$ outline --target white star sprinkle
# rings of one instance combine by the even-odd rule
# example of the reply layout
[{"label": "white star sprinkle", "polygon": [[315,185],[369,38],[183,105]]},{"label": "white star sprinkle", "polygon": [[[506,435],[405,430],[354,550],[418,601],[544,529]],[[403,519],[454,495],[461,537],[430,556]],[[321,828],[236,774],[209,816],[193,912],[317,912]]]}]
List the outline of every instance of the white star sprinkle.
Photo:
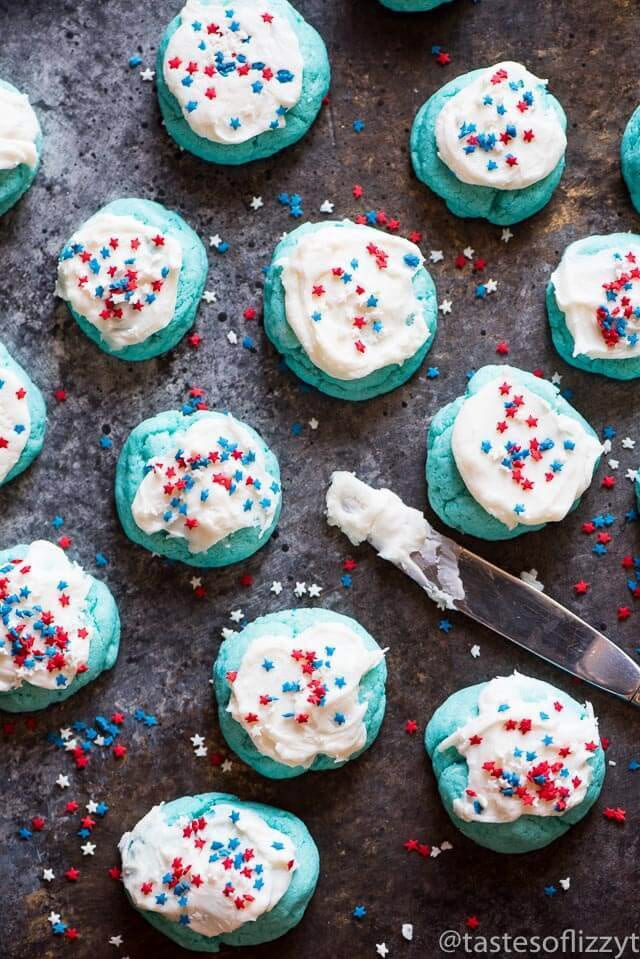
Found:
[{"label": "white star sprinkle", "polygon": [[100,746],[101,747],[105,745],[105,738],[101,735],[97,735],[94,741],[96,745]]},{"label": "white star sprinkle", "polygon": [[212,247],[218,248],[222,242],[222,237],[217,234],[209,237],[209,245]]},{"label": "white star sprinkle", "polygon": [[58,785],[61,789],[68,788],[70,785],[69,777],[66,775],[60,774],[56,780],[56,785]]},{"label": "white star sprinkle", "polygon": [[334,203],[326,199],[321,205],[319,209],[321,213],[329,214],[333,213],[334,209]]},{"label": "white star sprinkle", "polygon": [[562,377],[556,370],[551,377],[551,383],[555,385],[559,385],[562,381]]},{"label": "white star sprinkle", "polygon": [[202,586],[202,581],[201,577],[197,577],[195,576],[190,579],[190,584],[193,590],[194,590]]},{"label": "white star sprinkle", "polygon": [[635,482],[638,476],[638,470],[631,469],[627,469],[625,476],[630,482]]},{"label": "white star sprinkle", "polygon": [[471,647],[470,652],[473,658],[478,658],[480,655],[480,646],[476,644]]},{"label": "white star sprinkle", "polygon": [[433,263],[441,262],[444,258],[443,250],[431,250],[429,256],[430,261]]},{"label": "white star sprinkle", "polygon": [[297,597],[301,597],[307,593],[307,588],[305,582],[296,582],[296,585],[294,589],[294,592]]},{"label": "white star sprinkle", "polygon": [[451,313],[452,307],[452,301],[446,299],[439,305],[439,309],[442,313],[444,315]]},{"label": "white star sprinkle", "polygon": [[221,768],[224,773],[228,773],[232,771],[233,765],[231,761],[229,760],[225,760],[222,764]]},{"label": "white star sprinkle", "polygon": [[566,877],[568,878],[561,879],[560,878],[559,883],[563,890],[567,891],[570,887],[571,880],[570,877]]},{"label": "white star sprinkle", "polygon": [[123,944],[123,938],[120,934],[109,938],[108,942],[115,947],[118,948]]},{"label": "white star sprinkle", "polygon": [[194,751],[195,756],[199,758],[206,757],[208,750],[207,746],[202,745],[202,746],[197,747]]},{"label": "white star sprinkle", "polygon": [[608,460],[608,462],[609,467],[613,470],[617,470],[619,467],[619,461],[616,459],[612,458]]},{"label": "white star sprinkle", "polygon": [[230,614],[230,618],[234,623],[240,623],[244,617],[244,613],[242,609],[233,610]]},{"label": "white star sprinkle", "polygon": [[148,68],[147,68],[140,72],[140,78],[144,81],[152,81],[155,76],[155,72]]},{"label": "white star sprinkle", "polygon": [[221,632],[221,634],[224,641],[235,635],[237,635],[237,631],[224,626]]},{"label": "white star sprinkle", "polygon": [[89,855],[93,856],[97,845],[88,841],[83,845],[81,845],[81,849],[83,856]]},{"label": "white star sprinkle", "polygon": [[389,950],[384,942],[376,944],[376,951],[378,955],[384,958],[388,955]]},{"label": "white star sprinkle", "polygon": [[206,301],[207,304],[209,304],[217,302],[217,293],[212,290],[205,290],[202,295],[202,299]]},{"label": "white star sprinkle", "polygon": [[61,739],[65,740],[65,741],[72,737],[72,730],[67,727],[59,729]]},{"label": "white star sprinkle", "polygon": [[233,345],[237,345],[238,341],[237,335],[234,330],[229,330],[226,335],[229,342]]},{"label": "white star sprinkle", "polygon": [[501,230],[501,241],[507,245],[514,235],[508,227]]},{"label": "white star sprinkle", "polygon": [[520,579],[528,585],[541,592],[544,592],[544,586],[542,582],[537,579],[538,572],[534,567],[529,571],[522,571],[520,574]]},{"label": "white star sprinkle", "polygon": [[55,874],[53,870],[49,868],[44,868],[42,877],[43,881],[50,882],[55,879]]},{"label": "white star sprinkle", "polygon": [[280,595],[283,589],[281,581],[273,581],[271,586],[270,591],[276,595]]},{"label": "white star sprinkle", "polygon": [[58,914],[52,911],[47,918],[48,921],[53,925],[59,922],[61,917],[60,918],[60,914]]},{"label": "white star sprinkle", "polygon": [[195,734],[190,737],[190,742],[191,741],[194,747],[200,747],[205,741],[203,736],[199,734]]},{"label": "white star sprinkle", "polygon": [[492,294],[496,292],[498,284],[496,280],[492,278],[487,280],[485,286],[488,294]]},{"label": "white star sprinkle", "polygon": [[612,444],[610,439],[605,439],[602,445],[602,449],[604,453],[605,454],[606,454],[610,453],[612,448]]},{"label": "white star sprinkle", "polygon": [[311,419],[308,422],[309,427],[313,430],[317,430],[319,425],[319,422],[315,417]]},{"label": "white star sprinkle", "polygon": [[453,848],[452,844],[447,841],[445,841],[440,844],[440,848],[443,852],[452,850]]},{"label": "white star sprinkle", "polygon": [[250,205],[252,210],[257,211],[265,205],[261,196],[253,196]]},{"label": "white star sprinkle", "polygon": [[621,442],[622,447],[625,449],[634,449],[635,445],[635,441],[629,437],[625,437]]},{"label": "white star sprinkle", "polygon": [[408,941],[412,941],[413,937],[413,925],[409,923],[403,923],[401,929],[402,935],[404,939]]},{"label": "white star sprinkle", "polygon": [[91,814],[97,813],[98,805],[92,798],[86,805],[85,807],[88,813]]},{"label": "white star sprinkle", "polygon": [[308,588],[308,594],[311,598],[315,598],[319,597],[323,589],[320,585],[313,583]]},{"label": "white star sprinkle", "polygon": [[472,260],[475,252],[473,248],[469,246],[468,246],[463,250],[463,254],[468,260]]}]

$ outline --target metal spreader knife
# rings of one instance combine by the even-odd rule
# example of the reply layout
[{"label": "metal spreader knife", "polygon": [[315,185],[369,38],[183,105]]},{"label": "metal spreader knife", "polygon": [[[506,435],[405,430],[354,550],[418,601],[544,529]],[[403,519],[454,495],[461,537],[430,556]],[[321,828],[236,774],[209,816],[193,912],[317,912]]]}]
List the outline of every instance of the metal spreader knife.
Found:
[{"label": "metal spreader knife", "polygon": [[327,496],[327,517],[329,524],[339,527],[355,546],[367,540],[382,557],[390,561],[418,583],[432,600],[443,608],[460,611],[552,664],[629,702],[640,705],[640,667],[613,642],[544,593],[499,568],[434,530],[419,511],[407,506],[397,495],[386,489],[376,489],[358,480],[354,474],[340,471],[333,474]]}]

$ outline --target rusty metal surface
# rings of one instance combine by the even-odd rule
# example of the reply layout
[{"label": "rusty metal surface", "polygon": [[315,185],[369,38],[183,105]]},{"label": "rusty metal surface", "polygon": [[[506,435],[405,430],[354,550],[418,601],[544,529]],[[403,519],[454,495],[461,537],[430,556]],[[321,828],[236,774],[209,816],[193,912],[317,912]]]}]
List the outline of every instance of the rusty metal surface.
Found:
[{"label": "rusty metal surface", "polygon": [[[300,0],[299,7],[327,40],[333,68],[331,100],[308,137],[290,151],[247,168],[215,169],[176,149],[160,125],[153,87],[126,64],[138,47],[149,67],[163,28],[179,5],[172,2],[0,2],[0,74],[31,94],[46,134],[43,167],[30,193],[0,223],[0,336],[44,389],[49,407],[49,433],[37,464],[0,493],[1,545],[56,535],[50,519],[63,515],[72,555],[94,572],[97,550],[110,560],[104,575],[119,601],[123,623],[121,654],[115,669],[66,703],[0,733],[3,779],[0,827],[4,903],[1,954],[10,959],[111,956],[160,959],[186,954],[154,932],[129,906],[106,870],[117,863],[116,842],[155,802],[184,794],[218,789],[289,808],[305,820],[321,848],[319,888],[300,927],[277,943],[243,951],[239,956],[311,959],[375,956],[375,943],[386,942],[392,958],[438,955],[438,933],[476,914],[483,933],[558,933],[568,926],[595,934],[630,934],[637,916],[638,783],[627,767],[638,746],[638,713],[598,692],[591,693],[613,761],[599,804],[563,841],[525,858],[497,857],[459,837],[442,808],[419,739],[403,732],[407,718],[423,726],[435,706],[454,690],[516,667],[584,696],[571,680],[471,623],[457,618],[449,636],[437,629],[439,614],[411,583],[363,548],[349,589],[340,584],[348,544],[323,524],[323,491],[332,468],[357,468],[370,482],[388,484],[414,506],[425,504],[424,435],[429,416],[464,389],[466,370],[496,361],[495,343],[507,340],[513,365],[561,373],[577,407],[597,427],[616,426],[617,487],[603,491],[597,479],[579,511],[561,525],[504,545],[472,545],[514,573],[535,567],[549,591],[631,651],[635,645],[637,612],[619,625],[615,609],[630,602],[620,558],[636,551],[637,525],[621,522],[634,497],[623,472],[638,465],[635,451],[621,447],[621,437],[637,438],[636,387],[588,376],[565,366],[550,346],[544,311],[544,283],[567,242],[590,233],[637,228],[637,219],[619,177],[618,143],[637,96],[637,67],[632,56],[635,4],[621,0],[453,3],[427,16],[397,17],[371,0]],[[276,198],[282,190],[301,194],[306,218],[320,220],[319,205],[328,197],[339,216],[382,207],[408,230],[423,230],[422,248],[444,250],[445,260],[432,268],[440,298],[454,301],[422,372],[389,396],[351,406],[305,390],[282,369],[259,324],[242,319],[244,308],[261,305],[261,272],[279,235],[296,224]],[[208,761],[213,753],[227,754],[215,718],[208,674],[231,610],[241,608],[248,618],[296,604],[293,588],[301,580],[323,585],[322,605],[356,616],[389,650],[388,712],[378,742],[362,759],[337,772],[269,783],[234,759],[229,773]],[[129,430],[145,416],[180,404],[193,384],[204,387],[210,406],[230,409],[262,431],[280,457],[286,491],[278,536],[242,567],[202,573],[205,598],[195,598],[188,569],[157,560],[126,540],[115,516],[112,492],[116,456]],[[551,204],[532,221],[517,226],[507,246],[494,226],[456,220],[410,174],[406,145],[412,117],[424,98],[457,73],[512,57],[550,80],[570,119],[567,171]],[[53,294],[56,253],[75,227],[103,203],[122,195],[150,197],[179,210],[204,238],[218,232],[231,246],[224,256],[210,250],[209,288],[217,291],[218,303],[201,306],[197,327],[203,342],[197,350],[184,341],[167,357],[132,366],[108,358],[83,337]],[[118,709],[127,714],[122,739],[130,751],[123,761],[100,749],[83,772],[44,739],[46,732]],[[80,853],[79,817],[62,814],[68,798],[84,805],[92,796],[111,807],[94,831],[95,856]],[[500,283],[496,295],[476,301],[470,267],[456,271],[452,260],[468,244],[489,261],[486,273]],[[609,555],[596,559],[579,525],[596,513],[615,514]],[[408,837],[455,847],[437,858],[407,857],[402,844]],[[53,937],[46,916],[53,910],[80,932],[75,944]],[[18,829],[40,813],[48,823],[30,842],[18,839]],[[602,816],[605,806],[626,806],[628,823],[619,827]],[[148,730],[131,716],[136,707],[158,716],[159,726]],[[189,736],[204,734],[210,756],[195,758]],[[451,53],[453,64],[441,69],[430,52],[435,43]],[[254,338],[251,350],[228,342],[228,330]],[[582,578],[592,585],[586,596],[576,599],[571,584]],[[401,923],[414,923],[413,943],[401,939]],[[76,884],[63,879],[70,865],[81,869]],[[60,772],[70,775],[69,790],[54,785]],[[367,906],[364,920],[350,916],[357,903]],[[54,868],[56,880],[42,882],[42,867]],[[98,445],[104,430],[113,440],[112,450]],[[251,211],[251,196],[263,196],[264,208]],[[426,379],[426,366],[439,366],[439,378]],[[269,592],[272,580],[283,581],[281,596]],[[355,182],[365,188],[362,201],[351,196]],[[52,397],[59,386],[69,393],[63,404]],[[358,136],[351,126],[357,117],[367,124]],[[251,588],[239,584],[242,572],[254,577]],[[119,950],[107,941],[118,934],[125,941]],[[557,883],[571,876],[567,893]]]}]

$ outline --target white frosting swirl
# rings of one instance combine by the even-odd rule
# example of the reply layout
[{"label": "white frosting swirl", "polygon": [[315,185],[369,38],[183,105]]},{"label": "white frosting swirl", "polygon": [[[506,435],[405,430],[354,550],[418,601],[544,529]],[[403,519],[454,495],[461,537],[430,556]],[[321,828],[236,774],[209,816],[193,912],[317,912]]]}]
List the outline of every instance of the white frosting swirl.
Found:
[{"label": "white frosting swirl", "polygon": [[164,530],[169,536],[186,539],[190,553],[203,552],[238,530],[257,527],[262,537],[271,524],[281,497],[281,487],[268,471],[264,452],[242,423],[230,415],[212,413],[196,420],[183,431],[171,437],[171,445],[165,452],[148,460],[145,466],[145,475],[136,492],[131,508],[135,522],[145,533],[152,534]]},{"label": "white frosting swirl", "polygon": [[20,376],[11,368],[2,366],[0,360],[0,481],[1,483],[17,463],[26,445],[30,435],[31,421],[26,388]]},{"label": "white frosting swirl", "polygon": [[129,215],[98,212],[81,226],[63,250],[59,261],[56,294],[68,302],[73,309],[95,327],[112,349],[119,349],[142,342],[171,322],[175,311],[178,281],[182,262],[182,249],[176,238]]},{"label": "white frosting swirl", "polygon": [[207,809],[206,814],[193,820],[183,817],[170,825],[166,820],[162,805],[153,807],[119,842],[124,885],[134,904],[140,910],[154,912],[199,934],[211,937],[232,932],[248,922],[253,922],[272,909],[287,891],[294,870],[296,850],[290,838],[269,825],[254,811],[223,802]]},{"label": "white frosting swirl", "polygon": [[237,671],[226,676],[231,688],[231,696],[227,710],[249,735],[260,753],[288,766],[310,766],[319,755],[326,755],[341,763],[364,747],[368,735],[364,720],[368,704],[358,699],[361,679],[383,659],[383,651],[368,649],[362,638],[342,623],[327,621],[312,626],[295,636],[279,631],[252,640]]},{"label": "white frosting swirl", "polygon": [[574,340],[573,354],[610,360],[618,360],[639,356],[640,349],[640,239],[629,233],[629,242],[591,253],[588,247],[594,242],[591,237],[569,245],[551,278],[558,307],[565,315],[566,325]]},{"label": "white frosting swirl", "polygon": [[466,760],[468,771],[467,787],[463,796],[453,801],[454,813],[463,820],[491,823],[511,822],[523,815],[540,816],[562,816],[583,801],[592,778],[592,759],[601,748],[597,720],[588,702],[579,714],[551,695],[533,701],[531,695],[531,679],[515,672],[511,676],[495,678],[485,685],[478,699],[479,713],[439,744],[439,753],[453,746]]},{"label": "white frosting swirl", "polygon": [[402,363],[420,349],[429,335],[421,304],[414,291],[413,278],[423,263],[422,253],[416,245],[403,238],[386,234],[367,226],[357,225],[345,220],[340,226],[328,225],[303,235],[286,255],[275,263],[282,268],[281,280],[285,291],[286,318],[313,364],[340,381],[358,379],[386,366]]},{"label": "white frosting swirl", "polygon": [[495,378],[465,399],[453,425],[451,446],[456,465],[469,492],[484,509],[512,530],[517,524],[536,525],[563,519],[573,504],[589,486],[596,462],[602,451],[601,444],[572,417],[555,411],[548,402],[517,380],[510,368],[504,378]]},{"label": "white frosting swirl", "polygon": [[240,144],[268,130],[276,130],[286,125],[286,114],[300,99],[302,87],[303,59],[296,33],[284,14],[271,6],[268,0],[257,5],[253,0],[235,0],[230,6],[219,3],[206,4],[200,0],[188,0],[180,14],[181,24],[169,40],[164,57],[163,76],[168,89],[178,101],[185,120],[196,134],[211,141],[224,144]]},{"label": "white frosting swirl", "polygon": [[65,688],[77,674],[86,670],[93,627],[86,613],[86,600],[92,584],[91,578],[57,546],[45,541],[34,541],[25,554],[7,561],[0,568],[0,692],[7,692],[20,687],[24,683],[47,689]]},{"label": "white frosting swirl", "polygon": [[32,169],[36,166],[38,157],[36,143],[40,128],[36,115],[29,101],[28,96],[17,91],[0,86],[0,170],[11,170],[23,163]]},{"label": "white frosting swirl", "polygon": [[486,70],[469,84],[448,99],[436,119],[435,132],[438,154],[443,163],[464,183],[504,190],[522,189],[543,179],[554,169],[564,154],[567,140],[558,115],[548,100],[545,87],[548,81],[537,78],[522,65],[514,62],[502,62]]}]

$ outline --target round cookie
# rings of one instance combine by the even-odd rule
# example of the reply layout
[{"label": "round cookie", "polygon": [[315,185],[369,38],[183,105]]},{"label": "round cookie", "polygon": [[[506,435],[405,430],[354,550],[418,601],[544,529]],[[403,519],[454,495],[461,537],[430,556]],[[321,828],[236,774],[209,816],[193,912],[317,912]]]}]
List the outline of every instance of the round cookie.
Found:
[{"label": "round cookie", "polygon": [[0,215],[6,213],[30,187],[38,171],[42,149],[42,134],[38,119],[30,103],[27,95],[23,94],[11,84],[0,79]]},{"label": "round cookie", "polygon": [[411,159],[416,176],[442,198],[451,212],[458,217],[482,217],[497,225],[513,224],[533,215],[547,204],[559,182],[565,165],[566,117],[561,105],[546,89],[546,82],[534,76],[520,64],[505,61],[492,67],[475,70],[452,80],[431,96],[419,110],[413,124],[410,140]]},{"label": "round cookie", "polygon": [[299,923],[315,890],[319,871],[319,855],[315,844],[304,823],[290,812],[257,803],[243,801],[222,792],[183,797],[155,807],[120,839],[123,884],[130,902],[153,927],[186,949],[217,953],[222,945],[251,946],[279,938]]},{"label": "round cookie", "polygon": [[415,12],[425,12],[430,11],[446,3],[451,2],[451,0],[378,0],[382,5],[394,11],[410,13]]},{"label": "round cookie", "polygon": [[419,247],[407,240],[347,220],[305,224],[292,231],[277,245],[266,277],[264,299],[264,324],[266,333],[295,375],[331,396],[354,401],[365,400],[399,387],[418,369],[433,342],[437,321],[437,298],[434,284],[425,267]]},{"label": "round cookie", "polygon": [[457,691],[435,711],[425,731],[425,748],[431,759],[441,799],[454,825],[475,843],[501,853],[524,853],[542,848],[562,836],[586,815],[602,790],[606,767],[597,721],[590,704],[583,705],[548,683],[515,673]]},{"label": "round cookie", "polygon": [[376,739],[384,716],[386,669],[383,650],[361,625],[349,617],[318,608],[286,610],[260,617],[222,643],[213,671],[220,726],[230,748],[260,774],[273,779],[293,778],[306,772],[332,770],[361,755]]},{"label": "round cookie", "polygon": [[193,566],[206,567],[225,566],[246,559],[266,543],[278,522],[281,506],[280,473],[277,459],[256,431],[230,414],[205,410],[189,414],[174,410],[160,413],[138,425],[128,437],[118,460],[115,489],[116,505],[123,528],[129,538],[150,551]]},{"label": "round cookie", "polygon": [[0,551],[0,607],[3,613],[0,623],[0,709],[12,712],[34,711],[65,700],[114,664],[118,653],[120,630],[119,614],[114,598],[106,585],[85,572],[78,564],[69,560],[61,548],[47,541],[36,541],[28,545],[20,545]]},{"label": "round cookie", "polygon": [[10,481],[30,466],[42,449],[46,428],[46,409],[44,400],[40,391],[31,380],[24,369],[13,359],[1,341],[0,344],[0,487]]},{"label": "round cookie", "polygon": [[105,352],[125,361],[140,361],[165,353],[176,345],[193,324],[207,278],[208,262],[205,248],[195,232],[180,215],[153,201],[134,198],[122,198],[106,204],[77,230],[63,249],[59,258],[56,294],[66,301],[71,314],[85,334]]},{"label": "round cookie", "polygon": [[640,243],[640,236],[630,233],[617,233],[603,236],[591,236],[571,244],[565,250],[559,265],[551,276],[546,295],[547,310],[554,346],[566,362],[581,369],[615,379],[626,380],[640,376]]},{"label": "round cookie", "polygon": [[640,213],[640,106],[635,109],[628,122],[621,141],[621,164],[622,174],[628,188],[633,205]]},{"label": "round cookie", "polygon": [[265,0],[259,5],[250,0],[235,0],[231,8],[218,0],[187,0],[182,10],[167,27],[158,50],[156,70],[158,99],[167,131],[179,146],[209,162],[220,164],[240,164],[270,156],[299,140],[308,130],[317,116],[330,84],[330,70],[326,48],[321,37],[286,0]]},{"label": "round cookie", "polygon": [[426,473],[429,503],[438,516],[451,527],[479,538],[490,540],[508,539],[542,528],[547,522],[559,521],[578,504],[597,467],[602,448],[592,428],[550,382],[509,366],[485,366],[469,380],[466,394],[449,403],[435,414],[428,429]]}]

